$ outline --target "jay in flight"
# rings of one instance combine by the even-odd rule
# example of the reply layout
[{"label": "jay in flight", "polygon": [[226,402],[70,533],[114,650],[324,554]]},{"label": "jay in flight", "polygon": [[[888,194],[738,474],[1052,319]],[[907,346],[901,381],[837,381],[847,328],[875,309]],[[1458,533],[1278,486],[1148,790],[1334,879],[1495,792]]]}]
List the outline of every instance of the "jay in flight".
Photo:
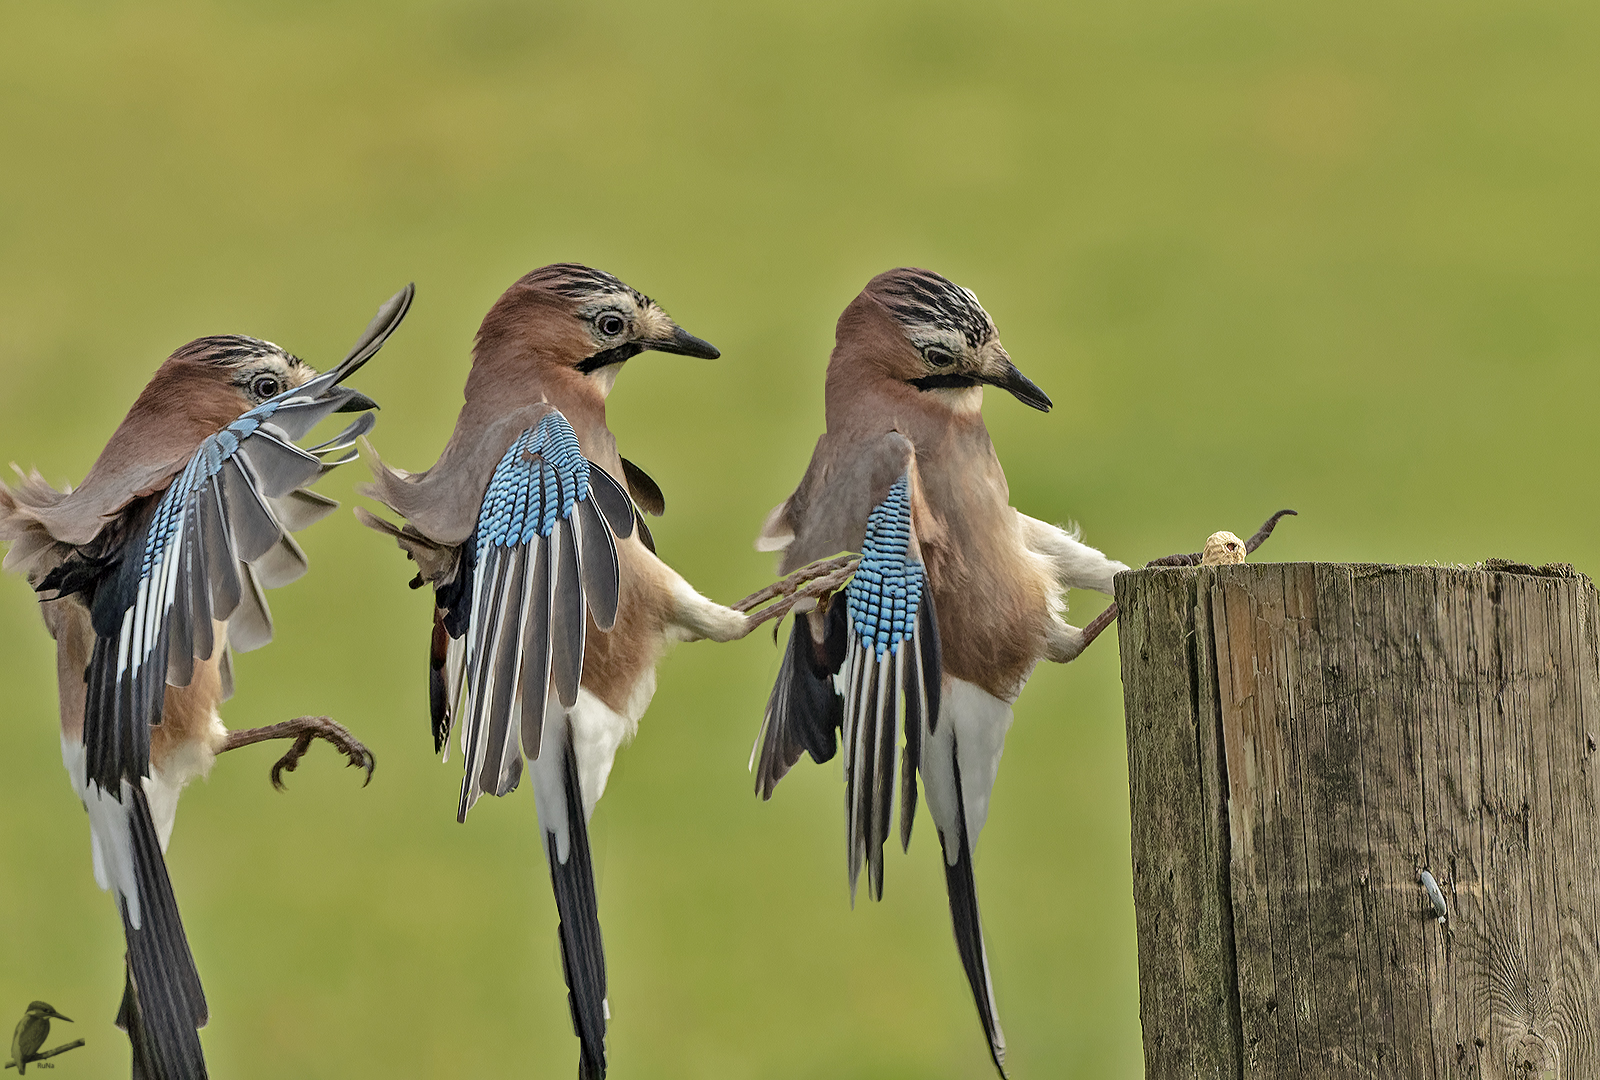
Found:
[{"label": "jay in flight", "polygon": [[983,386],[998,386],[1029,407],[1048,412],[1051,400],[1013,365],[990,318],[973,293],[928,270],[901,268],[879,275],[844,309],[825,378],[826,427],[797,490],[768,516],[756,547],[783,552],[780,569],[788,571],[842,551],[861,552],[860,566],[846,587],[796,618],[752,758],[757,792],[765,799],[805,751],[818,763],[832,759],[842,742],[846,799],[847,866],[852,898],[864,862],[872,898],[882,899],[883,857],[896,790],[896,749],[905,733],[899,767],[900,841],[909,845],[920,778],[941,844],[956,945],[996,1067],[1004,1074],[1005,1051],[982,936],[971,856],[985,822],[1013,704],[1038,661],[1070,662],[1087,644],[1083,631],[1064,622],[1069,587],[1113,593],[1113,575],[1127,568],[1065,531],[1011,508],[1007,483],[981,415]]},{"label": "jay in flight", "polygon": [[[57,646],[62,757],[72,784],[88,813],[95,878],[118,902],[127,945],[126,986],[117,1021],[131,1039],[135,1080],[199,1080],[207,1075],[198,1032],[209,1013],[164,862],[180,792],[189,781],[208,772],[219,752],[266,739],[292,736],[295,746],[272,770],[291,769],[314,737],[326,738],[371,774],[372,756],[340,726],[317,716],[230,735],[217,711],[233,690],[231,653],[263,646],[273,631],[262,590],[292,582],[307,570],[306,556],[290,534],[325,516],[337,504],[307,487],[332,467],[354,459],[355,440],[372,427],[374,402],[341,382],[375,354],[406,313],[413,292],[409,286],[386,303],[346,359],[323,375],[272,343],[242,336],[202,337],[178,349],[159,367],[79,487],[58,492],[33,471],[13,488],[0,483],[0,539],[11,543],[4,567],[24,573],[39,594],[44,621]],[[336,411],[362,414],[338,435],[308,450],[296,444],[314,425]]]},{"label": "jay in flight", "polygon": [[400,527],[358,508],[361,521],[395,539],[420,568],[411,586],[432,585],[435,599],[429,666],[430,711],[436,752],[458,724],[464,772],[456,814],[461,821],[481,794],[504,796],[518,786],[526,757],[558,914],[561,952],[573,1025],[580,1044],[580,1077],[590,1080],[606,1075],[607,982],[587,828],[620,746],[632,738],[655,690],[655,666],[673,641],[739,639],[763,618],[711,602],[659,558],[639,510],[659,516],[665,505],[660,488],[644,471],[621,455],[606,422],[605,401],[624,362],[647,350],[716,359],[719,350],[677,326],[655,302],[609,274],[577,264],[556,264],[533,271],[512,285],[490,308],[477,333],[461,413],[439,460],[425,472],[407,474],[372,458],[374,482],[366,492],[406,520]]}]

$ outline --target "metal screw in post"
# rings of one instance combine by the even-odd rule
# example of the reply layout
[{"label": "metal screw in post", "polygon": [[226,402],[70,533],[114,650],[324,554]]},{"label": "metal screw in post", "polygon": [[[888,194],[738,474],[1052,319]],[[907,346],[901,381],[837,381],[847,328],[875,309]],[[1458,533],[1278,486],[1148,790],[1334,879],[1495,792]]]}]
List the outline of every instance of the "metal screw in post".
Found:
[{"label": "metal screw in post", "polygon": [[1437,917],[1437,922],[1441,924],[1445,923],[1447,919],[1447,909],[1445,900],[1439,885],[1431,874],[1426,870],[1422,870],[1419,876],[1420,882],[1432,904]]}]

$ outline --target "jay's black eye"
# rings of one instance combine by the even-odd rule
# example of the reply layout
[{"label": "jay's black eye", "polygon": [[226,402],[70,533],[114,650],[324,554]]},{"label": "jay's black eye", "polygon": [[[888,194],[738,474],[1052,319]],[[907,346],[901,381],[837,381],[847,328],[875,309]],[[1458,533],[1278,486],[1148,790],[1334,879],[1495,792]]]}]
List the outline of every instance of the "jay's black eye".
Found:
[{"label": "jay's black eye", "polygon": [[252,392],[258,397],[264,400],[275,396],[282,390],[282,384],[277,377],[269,375],[262,375],[254,379],[251,385]]},{"label": "jay's black eye", "polygon": [[924,358],[931,365],[935,367],[948,367],[955,363],[955,356],[943,348],[935,347],[928,347],[924,352]]},{"label": "jay's black eye", "polygon": [[609,337],[621,334],[625,328],[625,322],[619,315],[612,313],[604,313],[596,321],[596,325],[602,334]]}]

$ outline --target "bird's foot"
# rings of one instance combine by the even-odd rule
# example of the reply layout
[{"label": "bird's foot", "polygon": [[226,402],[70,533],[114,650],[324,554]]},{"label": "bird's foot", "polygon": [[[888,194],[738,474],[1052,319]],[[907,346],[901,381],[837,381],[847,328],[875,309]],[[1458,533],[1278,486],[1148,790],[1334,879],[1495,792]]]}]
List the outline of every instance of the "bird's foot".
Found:
[{"label": "bird's foot", "polygon": [[[1249,554],[1258,549],[1272,534],[1278,521],[1285,516],[1297,516],[1297,512],[1291,509],[1276,511],[1245,544],[1245,553]],[[1170,555],[1147,563],[1147,567],[1164,566],[1191,566],[1200,564],[1204,552],[1195,552]]]},{"label": "bird's foot", "polygon": [[283,723],[230,733],[219,753],[260,742],[281,739],[294,739],[293,745],[271,768],[271,783],[279,790],[284,790],[281,773],[295,770],[300,759],[308,750],[315,739],[324,739],[347,757],[349,766],[365,768],[366,776],[363,786],[369,783],[375,767],[375,755],[343,726],[324,716],[303,716]]},{"label": "bird's foot", "polygon": [[[732,605],[733,609],[748,614],[750,630],[769,620],[782,618],[804,600],[820,598],[837,589],[853,575],[861,561],[857,555],[846,554],[811,563]],[[777,601],[758,611],[753,610],[773,599]]]},{"label": "bird's foot", "polygon": [[[1118,616],[1118,606],[1114,601],[1084,628],[1081,652]],[[1254,552],[1271,536],[1279,520],[1285,516],[1297,516],[1297,512],[1291,509],[1284,509],[1273,514],[1244,545],[1246,554]],[[1203,552],[1195,552],[1170,555],[1147,562],[1146,567],[1169,566],[1194,566],[1200,564]]]}]

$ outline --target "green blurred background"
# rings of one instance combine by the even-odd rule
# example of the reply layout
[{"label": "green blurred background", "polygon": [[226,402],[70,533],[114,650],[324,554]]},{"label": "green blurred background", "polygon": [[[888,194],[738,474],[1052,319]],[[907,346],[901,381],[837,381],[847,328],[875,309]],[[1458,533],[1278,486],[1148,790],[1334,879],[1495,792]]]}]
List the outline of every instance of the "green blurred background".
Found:
[{"label": "green blurred background", "polygon": [[[750,547],[765,512],[793,488],[821,429],[821,380],[836,315],[873,273],[901,263],[932,267],[977,291],[1019,365],[1057,401],[1048,417],[992,392],[986,414],[1019,509],[1084,524],[1089,541],[1130,563],[1197,546],[1218,527],[1245,533],[1280,505],[1299,509],[1265,553],[1273,559],[1596,562],[1590,411],[1596,388],[1597,9],[1586,3],[750,3],[5,3],[0,18],[0,459],[39,465],[54,482],[80,479],[155,365],[182,341],[218,331],[263,335],[324,366],[343,353],[383,297],[415,279],[419,298],[403,329],[358,381],[384,407],[375,441],[396,465],[429,465],[451,428],[478,318],[513,278],[550,260],[581,260],[619,274],[725,352],[716,362],[648,354],[629,364],[610,403],[621,448],[661,480],[670,508],[655,530],[662,555],[707,594],[728,602],[769,581],[773,561]],[[232,728],[328,711],[370,742],[380,763],[370,789],[321,746],[276,795],[264,747],[229,755],[185,796],[169,863],[213,1009],[204,1044],[217,1077],[570,1075],[575,1062],[548,887],[526,790],[453,822],[459,766],[430,756],[422,667],[428,608],[399,552],[341,512],[301,536],[315,570],[272,598],[279,640],[240,661]],[[753,798],[745,760],[778,659],[769,635],[728,646],[686,645],[669,656],[636,746],[622,753],[594,826],[617,1077],[985,1077],[986,1051],[952,944],[931,826],[889,862],[886,902],[847,904],[838,766],[797,768],[768,805]],[[978,866],[990,954],[1015,1076],[1136,1077],[1141,1069],[1122,716],[1115,644],[1110,637],[1068,668],[1041,668],[1019,703]],[[86,825],[59,765],[52,652],[24,581],[0,580],[0,671],[9,699],[0,831],[0,1024],[40,996],[79,1021],[58,1029],[90,1039],[55,1075],[124,1075],[127,1045],[110,1024],[121,988],[121,928],[91,877]],[[366,469],[356,465],[325,485],[347,503]],[[1080,624],[1104,601],[1075,596]]]}]

